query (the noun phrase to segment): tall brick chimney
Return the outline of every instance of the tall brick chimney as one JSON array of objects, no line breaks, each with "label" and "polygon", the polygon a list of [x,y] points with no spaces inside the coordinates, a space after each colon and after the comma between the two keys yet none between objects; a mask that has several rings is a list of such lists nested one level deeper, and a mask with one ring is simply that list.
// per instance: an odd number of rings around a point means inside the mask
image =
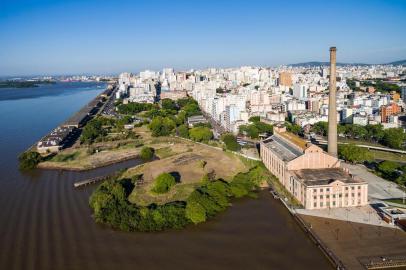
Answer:
[{"label": "tall brick chimney", "polygon": [[329,90],[329,102],[328,125],[328,153],[336,157],[337,157],[337,121],[336,88],[336,47],[330,47],[330,67]]}]

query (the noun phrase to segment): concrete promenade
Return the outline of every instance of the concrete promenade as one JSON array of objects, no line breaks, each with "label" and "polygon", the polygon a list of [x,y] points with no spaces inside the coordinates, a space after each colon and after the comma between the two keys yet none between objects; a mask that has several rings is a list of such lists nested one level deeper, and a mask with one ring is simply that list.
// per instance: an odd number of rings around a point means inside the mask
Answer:
[{"label": "concrete promenade", "polygon": [[368,182],[368,195],[369,199],[372,203],[377,200],[381,200],[395,198],[402,198],[406,193],[400,189],[396,183],[386,180],[368,171],[366,167],[362,165],[355,165],[342,162],[342,166],[349,169],[351,173],[363,179]]}]

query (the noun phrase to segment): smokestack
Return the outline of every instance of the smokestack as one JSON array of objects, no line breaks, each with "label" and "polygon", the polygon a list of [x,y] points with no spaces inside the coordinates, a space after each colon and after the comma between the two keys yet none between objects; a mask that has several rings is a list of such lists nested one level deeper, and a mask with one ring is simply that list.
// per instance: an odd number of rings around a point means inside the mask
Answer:
[{"label": "smokestack", "polygon": [[328,153],[336,157],[337,157],[337,119],[336,96],[336,47],[330,47],[330,67],[329,90],[329,103],[328,126]]}]

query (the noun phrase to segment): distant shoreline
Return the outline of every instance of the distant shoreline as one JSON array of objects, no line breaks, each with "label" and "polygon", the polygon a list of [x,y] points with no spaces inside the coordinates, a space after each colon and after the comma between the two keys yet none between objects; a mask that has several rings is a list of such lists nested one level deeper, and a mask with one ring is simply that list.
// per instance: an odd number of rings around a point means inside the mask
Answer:
[{"label": "distant shoreline", "polygon": [[45,80],[25,81],[10,81],[6,80],[8,81],[0,81],[0,88],[17,88],[15,89],[24,88],[34,88],[38,87],[42,84],[54,84],[57,82],[49,80]]}]

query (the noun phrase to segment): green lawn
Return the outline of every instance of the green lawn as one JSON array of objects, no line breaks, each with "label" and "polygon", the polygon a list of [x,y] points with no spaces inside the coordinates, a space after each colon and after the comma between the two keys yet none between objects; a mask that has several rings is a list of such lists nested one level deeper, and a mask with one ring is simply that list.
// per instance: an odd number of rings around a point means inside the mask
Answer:
[{"label": "green lawn", "polygon": [[369,150],[373,155],[374,159],[381,160],[386,160],[398,162],[406,162],[406,154],[401,154],[389,152],[382,151],[376,150],[371,150],[373,149]]},{"label": "green lawn", "polygon": [[390,202],[398,204],[405,205],[406,207],[406,201],[405,199],[405,203],[404,203],[402,198],[397,198],[395,199],[389,199],[384,201],[389,202]]}]

